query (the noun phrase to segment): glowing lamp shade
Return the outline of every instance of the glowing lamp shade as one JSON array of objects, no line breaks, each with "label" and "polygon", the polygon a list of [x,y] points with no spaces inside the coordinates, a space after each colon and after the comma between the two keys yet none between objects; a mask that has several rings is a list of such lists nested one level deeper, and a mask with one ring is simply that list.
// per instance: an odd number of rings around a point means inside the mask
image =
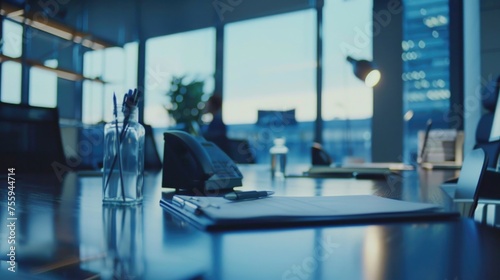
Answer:
[{"label": "glowing lamp shade", "polygon": [[381,74],[379,70],[377,70],[373,63],[369,61],[365,60],[357,60],[349,56],[348,55],[347,60],[353,65],[353,71],[356,77],[365,82],[366,85],[370,87],[377,85],[381,78]]}]

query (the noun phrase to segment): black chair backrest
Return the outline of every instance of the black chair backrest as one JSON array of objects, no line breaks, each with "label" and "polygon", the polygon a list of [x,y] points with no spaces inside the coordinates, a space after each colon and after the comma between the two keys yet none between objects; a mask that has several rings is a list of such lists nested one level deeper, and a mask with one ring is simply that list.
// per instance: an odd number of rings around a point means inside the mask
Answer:
[{"label": "black chair backrest", "polygon": [[229,155],[230,157],[235,163],[250,164],[256,163],[256,159],[251,147],[249,141],[245,139],[228,139],[229,141],[230,151]]},{"label": "black chair backrest", "polygon": [[469,217],[473,217],[473,214],[477,205],[480,191],[481,184],[485,173],[486,168],[486,164],[488,160],[488,156],[483,149],[479,148],[471,151],[464,159],[457,185],[456,193],[454,198],[459,200],[461,199],[470,200],[474,200],[469,213]]},{"label": "black chair backrest", "polygon": [[145,130],[145,134],[144,161],[144,166],[145,170],[150,171],[160,171],[163,166],[156,146],[156,142],[154,138],[153,128],[149,125],[144,125]]},{"label": "black chair backrest", "polygon": [[54,168],[66,166],[66,162],[61,137],[58,112],[57,108],[46,108],[15,104],[0,103],[0,170],[8,170],[5,168],[15,168],[16,173],[41,173],[58,172]]},{"label": "black chair backrest", "polygon": [[495,168],[497,163],[497,159],[500,152],[500,141],[490,141],[490,136],[495,115],[495,111],[500,109],[500,108],[496,108],[500,87],[500,75],[498,78],[489,82],[489,84],[484,87],[481,93],[481,97],[482,105],[486,112],[481,117],[477,125],[475,139],[476,139],[475,148],[482,148],[488,157],[487,167],[491,168]]}]

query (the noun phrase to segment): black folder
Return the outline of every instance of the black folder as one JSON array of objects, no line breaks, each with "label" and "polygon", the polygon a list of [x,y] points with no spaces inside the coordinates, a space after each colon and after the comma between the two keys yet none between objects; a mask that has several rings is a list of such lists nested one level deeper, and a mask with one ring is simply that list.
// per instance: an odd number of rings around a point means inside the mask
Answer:
[{"label": "black folder", "polygon": [[340,225],[358,223],[366,224],[371,223],[426,221],[448,219],[460,217],[458,212],[449,212],[436,205],[424,203],[407,202],[370,195],[333,196],[307,197],[295,197],[275,196],[252,200],[236,201],[230,201],[220,197],[205,197],[176,195],[171,199],[162,199],[159,204],[168,212],[174,216],[190,223],[196,227],[207,231],[288,227],[322,225]]}]

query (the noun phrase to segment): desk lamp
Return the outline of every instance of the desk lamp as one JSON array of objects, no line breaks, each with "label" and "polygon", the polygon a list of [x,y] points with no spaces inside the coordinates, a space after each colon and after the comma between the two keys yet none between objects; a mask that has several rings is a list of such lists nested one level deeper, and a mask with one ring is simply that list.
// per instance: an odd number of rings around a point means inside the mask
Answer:
[{"label": "desk lamp", "polygon": [[380,81],[381,75],[380,71],[376,69],[375,65],[371,61],[363,60],[357,60],[348,55],[347,60],[352,64],[354,73],[356,77],[365,82],[366,86],[373,87]]}]

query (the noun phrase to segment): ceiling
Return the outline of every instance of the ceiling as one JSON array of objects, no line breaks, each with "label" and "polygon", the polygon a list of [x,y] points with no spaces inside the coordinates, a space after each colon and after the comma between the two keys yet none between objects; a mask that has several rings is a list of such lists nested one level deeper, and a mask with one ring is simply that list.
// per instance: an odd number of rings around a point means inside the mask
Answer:
[{"label": "ceiling", "polygon": [[78,30],[84,31],[117,45],[122,45],[128,42],[192,30],[238,21],[314,7],[316,0],[217,0],[90,0],[82,1],[60,0],[45,1],[35,0],[9,0],[8,2],[21,6],[26,4],[29,10],[33,12],[39,12],[53,20],[59,21]]}]

